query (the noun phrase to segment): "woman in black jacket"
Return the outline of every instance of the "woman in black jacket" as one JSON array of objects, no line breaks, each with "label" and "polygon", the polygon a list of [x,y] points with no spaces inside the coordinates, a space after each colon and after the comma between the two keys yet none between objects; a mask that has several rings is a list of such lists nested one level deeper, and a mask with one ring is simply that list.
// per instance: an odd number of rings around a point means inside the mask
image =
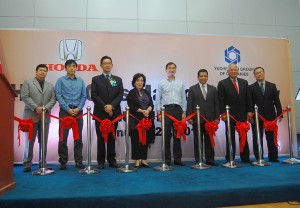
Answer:
[{"label": "woman in black jacket", "polygon": [[[155,129],[153,120],[154,114],[153,107],[153,102],[150,94],[147,90],[143,89],[146,82],[146,78],[142,73],[138,73],[133,76],[132,85],[134,87],[129,93],[127,97],[127,103],[130,108],[130,112],[135,118],[130,117],[130,123],[129,125],[130,129],[129,134],[131,138],[132,152],[132,159],[136,161],[135,166],[136,168],[143,167],[150,167],[147,161],[147,151],[150,143],[153,143],[155,139]],[[143,119],[143,118],[147,118],[151,120],[152,125],[150,129],[146,132],[146,144],[141,144],[138,131],[136,127],[139,121],[137,121]]]}]

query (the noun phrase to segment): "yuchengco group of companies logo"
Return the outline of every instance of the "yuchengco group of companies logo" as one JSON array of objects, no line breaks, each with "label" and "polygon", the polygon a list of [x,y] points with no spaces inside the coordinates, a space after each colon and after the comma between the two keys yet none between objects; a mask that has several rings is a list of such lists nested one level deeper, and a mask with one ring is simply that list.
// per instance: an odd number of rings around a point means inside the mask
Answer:
[{"label": "yuchengco group of companies logo", "polygon": [[237,64],[239,68],[239,76],[249,76],[249,72],[253,71],[255,69],[251,67],[246,67],[240,66],[241,58],[241,51],[237,48],[233,46],[231,46],[224,50],[224,59],[227,64],[227,66],[221,66],[219,67],[215,66],[214,69],[219,72],[221,76],[228,76],[227,69],[228,69],[228,65],[233,64]]},{"label": "yuchengco group of companies logo", "polygon": [[[82,41],[78,39],[62,39],[59,43],[58,51],[59,53],[59,58],[64,61],[65,61],[69,59],[73,59],[77,61],[81,60],[82,57],[83,45]],[[88,64],[78,63],[77,71],[88,71],[86,72],[93,71],[98,71],[98,70],[95,64]],[[64,68],[64,63],[58,64],[60,63],[55,63],[57,64],[47,64],[49,68],[49,71],[64,71],[65,67]]]}]

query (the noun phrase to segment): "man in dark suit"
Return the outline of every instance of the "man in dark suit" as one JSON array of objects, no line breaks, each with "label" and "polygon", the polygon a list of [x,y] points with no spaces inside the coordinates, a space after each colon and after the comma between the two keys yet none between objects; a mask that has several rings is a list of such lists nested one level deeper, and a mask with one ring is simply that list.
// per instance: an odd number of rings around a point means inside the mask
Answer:
[{"label": "man in dark suit", "polygon": [[[190,87],[188,95],[187,106],[187,115],[189,115],[196,111],[197,104],[200,108],[200,113],[206,117],[208,121],[213,121],[218,124],[219,122],[219,114],[220,116],[218,94],[216,87],[211,85],[207,84],[208,76],[208,71],[205,69],[200,69],[198,72],[198,77],[199,83],[196,84]],[[205,154],[206,164],[216,166],[215,159],[214,161],[215,153],[210,138],[208,134],[205,130],[205,122],[201,117],[200,121],[201,137],[202,142],[204,137],[205,150]],[[189,123],[193,125],[194,141],[194,151],[196,163],[199,163],[199,150],[197,124],[197,118],[195,115],[194,119],[189,120]]]},{"label": "man in dark suit", "polygon": [[[22,87],[21,92],[21,96],[22,100],[25,104],[24,110],[23,119],[33,118],[42,112],[43,107],[44,105],[48,113],[51,113],[51,110],[55,104],[56,100],[54,88],[53,84],[46,81],[45,80],[48,71],[48,67],[44,64],[39,64],[36,68],[36,77],[32,79],[25,81]],[[34,119],[34,128],[33,137],[31,141],[28,140],[28,132],[25,133],[26,137],[24,147],[23,164],[24,168],[24,172],[30,172],[32,163],[33,155],[34,143],[38,134],[38,143],[41,144],[42,127],[41,118],[36,118],[38,119]],[[47,145],[48,135],[49,131],[50,117],[46,116],[45,119],[45,148],[45,157],[46,159]],[[39,153],[39,160],[41,160],[41,146],[40,144]]]},{"label": "man in dark suit", "polygon": [[[222,114],[227,111],[225,108],[227,104],[230,108],[230,114],[238,121],[243,122],[247,120],[247,115],[250,116],[251,114],[251,109],[250,105],[248,101],[248,83],[245,79],[237,78],[239,70],[236,64],[230,64],[227,70],[229,77],[220,81],[217,88],[219,97],[220,107],[220,113]],[[232,119],[230,119],[230,124],[232,145],[233,155],[232,159],[234,159],[236,150],[235,137],[235,130],[236,122]],[[249,148],[248,143],[246,137],[246,141],[243,152],[240,152],[240,157],[242,162],[250,163],[249,154]],[[226,126],[226,154],[225,158],[228,162],[230,160],[229,153],[227,129],[227,124]],[[222,120],[226,122],[227,118],[226,114],[222,116]]]},{"label": "man in dark suit", "polygon": [[[94,103],[94,115],[103,120],[107,118],[110,120],[112,120],[122,114],[120,104],[122,100],[124,90],[122,80],[120,77],[110,74],[113,66],[112,59],[107,56],[103,56],[100,61],[100,66],[104,72],[100,75],[96,76],[92,78],[91,91],[91,97]],[[104,139],[101,132],[99,128],[100,124],[99,122],[95,120],[95,124],[97,136],[97,161],[99,165],[98,168],[103,170],[105,161],[106,151]],[[115,150],[115,140],[112,133],[108,134],[107,153],[107,160],[109,164],[109,167],[117,168],[119,167],[115,159],[116,155]],[[119,123],[115,122],[115,132]]]},{"label": "man in dark suit", "polygon": [[[251,99],[251,107],[254,107],[255,103],[258,107],[258,113],[260,114],[269,121],[273,120],[282,113],[282,109],[278,91],[275,84],[265,80],[265,72],[264,68],[260,67],[256,67],[253,72],[255,77],[257,81],[249,86],[249,90]],[[270,162],[279,162],[278,157],[278,149],[275,144],[274,139],[274,132],[270,131],[265,132],[268,150],[268,158]],[[253,142],[253,148],[256,159],[258,160],[258,149],[257,138],[256,125],[254,121],[251,125],[252,126]],[[264,132],[263,126],[264,122],[259,118],[259,122],[260,138],[261,146],[263,147],[263,130]],[[280,122],[282,118],[279,118],[279,122]],[[263,154],[263,148],[262,149],[262,156]]]}]

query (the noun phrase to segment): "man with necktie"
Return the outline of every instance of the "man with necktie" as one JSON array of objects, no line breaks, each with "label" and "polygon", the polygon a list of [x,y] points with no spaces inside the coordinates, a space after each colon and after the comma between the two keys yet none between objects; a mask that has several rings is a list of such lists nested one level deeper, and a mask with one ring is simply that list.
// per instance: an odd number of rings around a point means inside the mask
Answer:
[{"label": "man with necktie", "polygon": [[[282,113],[282,109],[281,104],[279,97],[279,93],[275,84],[265,80],[265,72],[264,68],[260,67],[256,67],[253,72],[256,79],[256,82],[250,85],[249,88],[251,105],[252,109],[256,104],[258,107],[258,113],[262,116],[269,121],[273,120]],[[270,162],[279,162],[278,157],[278,149],[274,141],[274,131],[265,131],[266,138],[268,150],[268,158]],[[253,142],[253,147],[254,155],[258,161],[258,147],[257,140],[256,123],[254,122],[250,125],[252,126]],[[263,147],[263,135],[264,131],[263,126],[264,122],[259,118],[259,122],[260,138],[261,146]],[[279,118],[279,122],[280,122],[282,118]],[[263,155],[263,148],[262,149],[262,157]]]},{"label": "man with necktie", "polygon": [[[91,97],[94,103],[94,115],[102,120],[106,119],[113,120],[121,114],[121,108],[120,104],[122,100],[124,91],[122,80],[120,77],[114,75],[113,76],[111,72],[113,65],[111,57],[107,56],[103,56],[100,61],[100,66],[104,72],[100,75],[96,76],[92,78],[91,91]],[[98,169],[104,169],[105,157],[109,163],[109,167],[118,168],[119,166],[116,161],[115,156],[116,158],[115,145],[115,140],[112,133],[108,134],[107,149],[107,156],[106,153],[106,149],[104,139],[102,134],[99,128],[100,124],[96,119],[95,121],[95,125],[97,137],[97,155]],[[115,122],[114,127],[115,131],[117,130],[118,122]]]},{"label": "man with necktie", "polygon": [[[228,73],[228,78],[224,79],[219,82],[217,87],[218,91],[220,108],[220,113],[222,114],[226,112],[226,106],[228,105],[230,108],[230,113],[237,121],[244,122],[248,119],[246,118],[251,115],[251,109],[249,100],[248,95],[248,82],[245,80],[237,77],[239,72],[238,66],[235,64],[230,64],[227,71]],[[233,154],[233,160],[235,157],[236,148],[235,137],[235,131],[236,121],[230,118],[230,122],[231,138]],[[240,158],[242,162],[250,163],[248,141],[247,143],[247,136],[245,144],[243,151],[240,149]],[[228,129],[226,124],[226,154],[225,158],[228,162],[230,159],[228,141],[228,137],[227,133]],[[222,117],[222,119],[225,123],[227,121],[227,117],[225,113]]]},{"label": "man with necktie", "polygon": [[[208,71],[205,69],[200,69],[198,72],[198,78],[199,82],[196,84],[190,87],[188,95],[187,106],[187,117],[191,114],[196,111],[197,104],[200,108],[200,113],[205,116],[207,120],[212,121],[218,124],[219,122],[219,117],[220,113],[219,106],[218,93],[216,87],[211,85],[207,84],[208,78]],[[203,118],[200,119],[201,138],[202,143],[204,141],[205,154],[206,164],[209,165],[216,166],[215,159],[215,153],[210,138],[208,134],[205,130],[205,122]],[[194,152],[196,163],[199,163],[199,150],[197,124],[197,118],[195,115],[193,119],[189,120],[189,123],[193,125],[194,143]]]}]

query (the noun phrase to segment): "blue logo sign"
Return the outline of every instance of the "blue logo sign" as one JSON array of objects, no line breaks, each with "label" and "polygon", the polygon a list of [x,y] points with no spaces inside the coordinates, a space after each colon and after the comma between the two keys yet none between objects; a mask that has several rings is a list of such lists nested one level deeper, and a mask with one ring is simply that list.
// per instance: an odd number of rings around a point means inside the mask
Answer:
[{"label": "blue logo sign", "polygon": [[231,46],[225,50],[225,61],[229,64],[237,64],[241,61],[240,52],[238,49],[233,46]]}]

